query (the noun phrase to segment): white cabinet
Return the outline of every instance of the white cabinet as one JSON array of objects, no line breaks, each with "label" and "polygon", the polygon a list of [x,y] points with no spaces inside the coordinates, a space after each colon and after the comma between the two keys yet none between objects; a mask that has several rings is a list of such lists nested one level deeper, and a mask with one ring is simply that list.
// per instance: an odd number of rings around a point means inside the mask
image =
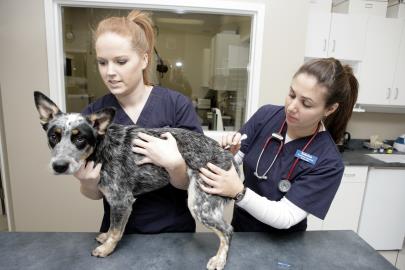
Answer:
[{"label": "white cabinet", "polygon": [[229,79],[230,69],[236,65],[240,68],[244,65],[244,67],[246,70],[249,57],[249,47],[245,45],[241,42],[240,35],[233,33],[224,32],[216,35],[212,38],[211,43],[211,57],[210,88],[217,90],[233,90],[229,88]]},{"label": "white cabinet", "polygon": [[305,57],[317,58],[330,57],[334,57],[340,59],[357,61],[362,59],[363,55],[365,38],[365,33],[367,22],[367,16],[330,13],[322,12],[311,10],[309,13],[305,53]]},{"label": "white cabinet", "polygon": [[365,14],[374,16],[378,16],[385,17],[386,15],[388,2],[383,0],[349,0],[347,1],[341,1],[333,5],[333,10],[334,12],[354,14]]},{"label": "white cabinet", "polygon": [[[398,19],[374,17],[370,17],[367,28],[366,38],[366,42],[363,60],[359,68],[359,81],[360,85],[358,103],[372,105],[389,105],[401,103],[405,90],[401,90],[403,82],[404,66],[404,60],[398,61],[399,51],[404,20]],[[404,59],[404,50],[400,54]],[[396,68],[400,68],[396,74]],[[393,82],[397,82],[394,87]],[[394,80],[395,74],[397,78]]]},{"label": "white cabinet", "polygon": [[363,56],[364,49],[365,43],[365,35],[367,24],[368,17],[364,15],[333,14],[332,16],[330,36],[329,39],[329,56],[345,60],[361,60]]},{"label": "white cabinet", "polygon": [[391,99],[391,104],[396,105],[405,106],[405,20],[403,19],[402,18],[404,24],[402,30],[401,41],[395,72],[394,82],[393,84],[392,91],[393,91]]},{"label": "white cabinet", "polygon": [[365,186],[367,177],[368,167],[366,166],[347,166],[345,169],[341,184],[337,192],[326,217],[323,221],[311,215],[308,218],[308,230],[352,230],[357,232]]},{"label": "white cabinet", "polygon": [[390,1],[389,6],[388,5],[386,16],[389,18],[405,18],[405,4],[404,2],[396,1]]},{"label": "white cabinet", "polygon": [[331,12],[326,12],[310,11],[308,19],[305,53],[305,57],[321,58],[327,56],[328,43],[329,39]]},{"label": "white cabinet", "polygon": [[368,168],[367,166],[347,166],[345,169],[341,184],[338,190],[327,215],[323,223],[323,230],[352,230],[357,232],[360,215],[367,176]]},{"label": "white cabinet", "polygon": [[389,250],[402,249],[403,242],[405,234],[405,169],[379,168],[370,168],[368,175],[367,183],[360,221],[358,234],[369,244],[376,250]]}]

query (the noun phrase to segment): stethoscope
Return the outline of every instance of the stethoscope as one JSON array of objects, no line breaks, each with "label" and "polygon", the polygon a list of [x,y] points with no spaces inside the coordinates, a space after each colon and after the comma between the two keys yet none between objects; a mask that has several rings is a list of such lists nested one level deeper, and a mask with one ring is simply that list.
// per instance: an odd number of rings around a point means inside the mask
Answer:
[{"label": "stethoscope", "polygon": [[[286,125],[286,121],[285,119],[280,129],[277,133],[272,133],[267,139],[263,147],[256,164],[256,168],[254,174],[258,179],[262,180],[266,180],[268,172],[269,172],[281,151],[284,145],[284,138],[282,134],[283,130]],[[264,152],[268,145],[270,145],[272,139],[273,139],[279,142],[279,146],[277,150],[276,154],[271,163],[263,175],[259,175],[258,170],[259,164],[262,156]],[[291,187],[291,183],[290,179],[293,172],[299,160],[298,156],[294,162],[290,169],[286,178],[279,181],[278,186],[279,190],[284,193],[288,192]],[[320,128],[320,124],[318,124],[317,129],[310,139],[301,150],[303,153],[311,143],[318,133]]]}]

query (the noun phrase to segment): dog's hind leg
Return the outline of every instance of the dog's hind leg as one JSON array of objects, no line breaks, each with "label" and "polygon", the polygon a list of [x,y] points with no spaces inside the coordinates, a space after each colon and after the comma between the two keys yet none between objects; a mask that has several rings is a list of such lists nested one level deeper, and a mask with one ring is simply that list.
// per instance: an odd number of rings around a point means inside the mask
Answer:
[{"label": "dog's hind leg", "polygon": [[[93,250],[92,255],[99,257],[105,257],[112,253],[118,243],[121,239],[123,235],[127,222],[132,210],[132,204],[135,199],[127,201],[125,204],[119,204],[115,203],[111,205],[110,214],[110,227],[108,232],[102,237],[107,237],[102,245]],[[131,196],[133,198],[131,193],[130,197]]]},{"label": "dog's hind leg", "polygon": [[233,229],[231,225],[225,221],[223,213],[224,207],[226,200],[225,198],[218,196],[213,196],[203,192],[196,181],[201,181],[198,176],[197,172],[189,171],[190,184],[188,190],[188,206],[194,218],[201,222],[206,227],[214,231],[219,238],[220,242],[220,245],[216,255],[210,259],[207,265],[207,269],[212,270],[220,270],[224,269],[226,262],[231,239],[233,233]]},{"label": "dog's hind leg", "polygon": [[[232,235],[233,229],[231,228],[233,227],[224,229],[225,228],[218,229],[205,224],[201,222],[216,233],[220,240],[220,245],[216,255],[211,258],[207,264],[207,269],[212,270],[217,269],[215,270],[220,270],[224,269],[227,259],[228,252]],[[231,226],[228,224],[224,224],[225,226],[223,227]]]}]

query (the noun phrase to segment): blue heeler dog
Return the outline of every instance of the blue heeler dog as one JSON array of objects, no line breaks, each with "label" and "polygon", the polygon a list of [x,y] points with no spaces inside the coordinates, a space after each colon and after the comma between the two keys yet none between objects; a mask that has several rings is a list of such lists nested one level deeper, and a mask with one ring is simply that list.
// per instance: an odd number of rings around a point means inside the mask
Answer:
[{"label": "blue heeler dog", "polygon": [[88,159],[102,164],[101,177],[98,187],[111,207],[110,227],[107,233],[102,233],[95,239],[102,244],[92,251],[92,256],[105,257],[112,253],[123,234],[129,216],[132,210],[132,205],[138,195],[157,189],[169,184],[169,174],[162,168],[152,164],[136,165],[136,161],[140,161],[144,157],[131,151],[131,143],[133,139],[138,138],[137,133],[141,132],[158,137],[165,132],[169,132],[175,137],[179,150],[187,165],[187,171],[190,181],[188,189],[188,206],[194,218],[215,232],[221,241],[217,254],[208,261],[207,269],[223,269],[225,265],[233,229],[224,219],[223,212],[224,206],[230,199],[205,193],[198,184],[204,184],[199,175],[199,169],[210,162],[228,171],[234,162],[231,152],[222,149],[217,142],[199,133],[175,128],[166,128],[146,129],[135,126],[125,126],[112,123],[115,113],[114,108],[107,108],[93,114],[86,116],[76,113],[62,113],[52,100],[40,92],[34,92],[35,103],[40,116],[40,121],[46,133],[52,156],[50,166],[56,174],[74,174]]}]

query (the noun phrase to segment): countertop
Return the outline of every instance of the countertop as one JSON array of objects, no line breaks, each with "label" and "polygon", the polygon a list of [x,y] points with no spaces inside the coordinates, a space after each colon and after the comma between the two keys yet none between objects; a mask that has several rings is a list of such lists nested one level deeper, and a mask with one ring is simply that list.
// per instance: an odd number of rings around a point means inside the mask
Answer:
[{"label": "countertop", "polygon": [[[364,140],[352,140],[342,154],[343,161],[346,166],[362,166],[377,167],[400,168],[405,168],[405,163],[392,163],[384,162],[380,160],[373,158],[366,154],[376,154],[372,150],[364,148],[362,144]],[[405,153],[394,151],[393,154],[397,154],[404,155]]]},{"label": "countertop", "polygon": [[[67,269],[95,269],[99,270],[108,269],[205,269],[207,261],[216,253],[219,242],[215,234],[211,233],[170,233],[151,235],[130,235],[124,236],[114,253],[106,258],[97,258],[90,255],[91,250],[97,246],[95,239],[96,233],[34,233],[22,232],[16,233],[0,232],[0,269],[15,270],[39,269],[43,270],[50,269],[62,270]],[[379,269],[396,269],[383,257],[356,234],[352,231],[307,231],[278,236],[262,233],[235,233],[231,245],[226,270],[237,269],[243,270],[278,269],[290,270],[319,269]]]}]

